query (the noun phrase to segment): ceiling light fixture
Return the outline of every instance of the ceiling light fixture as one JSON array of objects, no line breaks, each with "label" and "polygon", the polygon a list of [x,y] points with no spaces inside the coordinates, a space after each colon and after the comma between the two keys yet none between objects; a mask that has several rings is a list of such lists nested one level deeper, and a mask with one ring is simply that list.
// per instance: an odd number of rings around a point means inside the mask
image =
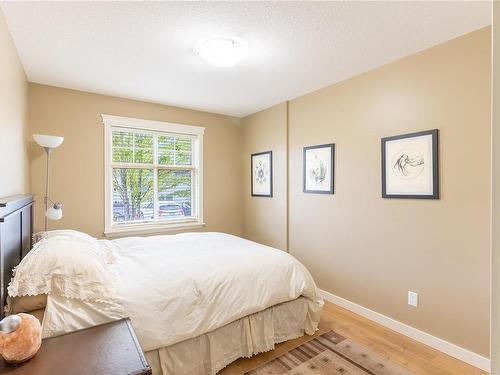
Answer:
[{"label": "ceiling light fixture", "polygon": [[211,64],[220,67],[228,67],[236,65],[246,57],[247,53],[247,47],[245,43],[239,40],[227,37],[208,38],[195,45],[194,50],[195,53]]}]

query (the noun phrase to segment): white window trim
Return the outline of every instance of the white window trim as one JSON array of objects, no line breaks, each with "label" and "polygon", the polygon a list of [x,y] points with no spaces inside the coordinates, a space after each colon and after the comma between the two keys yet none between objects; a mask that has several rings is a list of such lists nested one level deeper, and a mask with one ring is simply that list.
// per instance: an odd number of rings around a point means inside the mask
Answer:
[{"label": "white window trim", "polygon": [[[200,228],[204,226],[203,215],[203,143],[204,127],[133,118],[102,114],[102,122],[104,126],[104,178],[105,184],[104,191],[105,213],[105,223],[104,234],[109,237],[128,235],[156,233],[179,230]],[[111,178],[112,170],[111,162],[112,146],[112,127],[126,128],[140,130],[145,130],[165,132],[186,135],[190,135],[195,137],[195,146],[193,152],[200,156],[194,158],[194,162],[198,162],[196,177],[197,180],[195,185],[198,189],[197,196],[197,209],[198,215],[197,219],[189,219],[164,222],[123,224],[117,225],[112,225],[112,201],[111,196],[112,182]]]}]

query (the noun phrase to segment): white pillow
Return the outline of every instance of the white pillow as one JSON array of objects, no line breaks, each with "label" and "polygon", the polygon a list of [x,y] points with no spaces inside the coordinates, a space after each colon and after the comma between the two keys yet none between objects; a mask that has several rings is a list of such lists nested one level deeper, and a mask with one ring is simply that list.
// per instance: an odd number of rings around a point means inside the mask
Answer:
[{"label": "white pillow", "polygon": [[42,232],[38,232],[41,234],[42,238],[65,237],[90,241],[94,241],[97,240],[93,237],[83,232],[78,231],[74,230],[65,229],[63,230],[55,230]]},{"label": "white pillow", "polygon": [[112,253],[109,247],[105,245],[106,241],[100,241],[83,233],[74,231],[53,231],[47,233],[32,249],[14,270],[14,275],[8,288],[8,294],[12,297],[45,294],[53,294],[69,298],[75,298],[86,301],[112,302],[116,299],[114,274],[109,265],[113,259]]},{"label": "white pillow", "polygon": [[[34,245],[40,241],[44,239],[51,238],[49,239],[58,238],[70,240],[74,240],[83,243],[87,243],[93,247],[96,252],[100,252],[102,256],[106,259],[107,263],[112,263],[117,259],[113,253],[114,245],[110,241],[106,240],[99,240],[85,233],[79,231],[73,230],[53,230],[51,231],[39,232],[34,235],[34,240],[36,237],[36,241],[34,241]],[[97,249],[95,246],[96,242],[98,244]]]}]

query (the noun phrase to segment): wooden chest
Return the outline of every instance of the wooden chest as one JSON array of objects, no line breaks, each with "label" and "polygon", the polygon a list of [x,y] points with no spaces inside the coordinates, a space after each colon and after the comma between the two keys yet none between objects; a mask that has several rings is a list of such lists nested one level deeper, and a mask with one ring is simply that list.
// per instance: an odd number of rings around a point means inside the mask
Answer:
[{"label": "wooden chest", "polygon": [[70,375],[146,375],[151,374],[151,370],[144,356],[132,327],[129,318],[119,320],[55,337],[44,339],[40,350],[34,358],[24,364],[16,365],[10,365],[1,360],[0,367],[0,374],[23,375],[55,375],[59,374]]}]

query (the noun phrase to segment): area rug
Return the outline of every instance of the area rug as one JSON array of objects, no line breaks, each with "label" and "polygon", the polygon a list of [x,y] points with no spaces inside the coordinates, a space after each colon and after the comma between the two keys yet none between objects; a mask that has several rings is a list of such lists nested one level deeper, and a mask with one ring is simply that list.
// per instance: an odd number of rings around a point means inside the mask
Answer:
[{"label": "area rug", "polygon": [[277,358],[245,374],[248,375],[352,375],[415,375],[407,370],[350,339],[344,337],[334,331],[330,331],[307,342]]}]

